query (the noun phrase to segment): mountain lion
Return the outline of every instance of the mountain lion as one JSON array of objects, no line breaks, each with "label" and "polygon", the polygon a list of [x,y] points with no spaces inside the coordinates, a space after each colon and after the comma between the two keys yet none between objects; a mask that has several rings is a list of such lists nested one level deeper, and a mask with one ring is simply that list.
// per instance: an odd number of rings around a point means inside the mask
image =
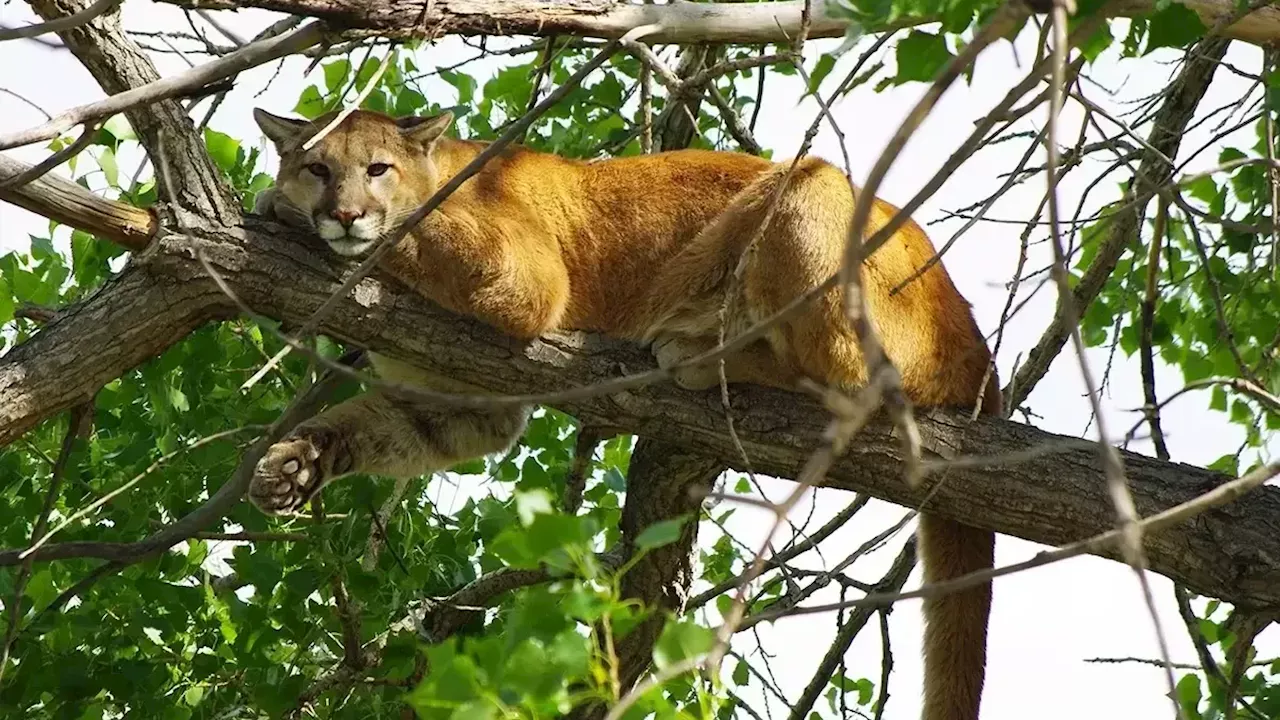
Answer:
[{"label": "mountain lion", "polygon": [[[725,331],[730,338],[824,281],[839,269],[857,191],[837,168],[813,156],[801,159],[737,285],[731,280],[740,256],[758,228],[789,163],[779,164],[746,154],[689,150],[588,162],[512,147],[494,158],[406,236],[382,261],[386,271],[437,304],[476,317],[517,338],[532,338],[554,329],[588,330],[651,344],[663,368],[717,346],[720,306],[730,286],[740,289]],[[315,233],[340,255],[360,256],[486,146],[444,136],[453,116],[395,118],[357,110],[308,151],[301,145],[333,119],[291,120],[255,109],[255,119],[282,157],[276,187],[264,195],[261,209]],[[249,498],[266,513],[295,512],[328,482],[352,472],[412,477],[510,447],[523,431],[527,410],[474,411],[432,406],[370,391],[299,425],[260,460]],[[861,272],[871,320],[915,405],[973,407],[991,357],[969,309],[942,266],[937,264],[894,295],[890,291],[934,256],[933,245],[919,226],[910,220],[864,263]],[[728,380],[794,389],[801,378],[855,389],[869,379],[856,337],[842,310],[841,292],[835,288],[725,363]],[[976,720],[983,680],[990,584],[926,601],[924,720]],[[927,582],[947,579],[992,566],[994,535],[936,515],[921,514],[919,535]],[[380,356],[370,357],[382,378],[445,390],[480,392]],[[678,371],[675,382],[692,390],[718,385],[718,371],[713,365]],[[891,219],[897,208],[877,199],[868,234]],[[1000,398],[994,378],[982,400],[985,413],[1000,413]]]}]

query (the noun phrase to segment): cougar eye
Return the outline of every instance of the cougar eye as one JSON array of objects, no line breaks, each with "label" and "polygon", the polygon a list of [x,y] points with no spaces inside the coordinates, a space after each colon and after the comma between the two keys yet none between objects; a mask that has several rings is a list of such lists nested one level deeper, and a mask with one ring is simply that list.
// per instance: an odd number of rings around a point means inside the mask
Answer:
[{"label": "cougar eye", "polygon": [[377,177],[386,173],[390,168],[390,164],[380,163],[372,163],[367,168],[367,174],[371,177]]},{"label": "cougar eye", "polygon": [[330,174],[327,165],[320,163],[313,163],[306,166],[307,170],[321,180],[327,180]]}]

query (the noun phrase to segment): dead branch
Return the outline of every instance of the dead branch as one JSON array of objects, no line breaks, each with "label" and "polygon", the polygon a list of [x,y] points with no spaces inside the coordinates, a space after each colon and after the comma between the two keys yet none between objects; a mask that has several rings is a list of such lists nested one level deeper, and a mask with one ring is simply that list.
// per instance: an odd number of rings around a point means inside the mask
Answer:
[{"label": "dead branch", "polygon": [[323,36],[323,26],[312,23],[288,34],[256,42],[211,62],[104,99],[69,109],[40,125],[0,137],[0,151],[52,139],[76,125],[105,118],[155,101],[182,96],[217,81],[278,58],[301,51],[318,42]]},{"label": "dead branch", "polygon": [[[618,38],[634,27],[650,24],[662,24],[662,31],[647,39],[658,44],[708,43],[766,44],[790,42],[802,33],[804,1],[708,4],[675,2],[661,5],[619,3],[612,0],[435,0],[424,14],[421,0],[383,0],[355,3],[344,0],[164,0],[180,6],[212,9],[263,8],[291,14],[320,18],[349,30],[398,38],[437,36],[441,34],[486,35],[569,35],[600,38]],[[1225,28],[1224,36],[1260,45],[1280,40],[1280,9],[1272,5],[1259,8]],[[807,34],[809,38],[840,37],[847,32],[849,21],[828,9],[826,3],[814,3]],[[1208,28],[1237,12],[1233,0],[1184,0],[1184,4],[1199,15]],[[1118,0],[1105,8],[1110,17],[1133,17],[1152,13],[1156,0]],[[891,26],[865,28],[873,32],[925,24],[940,19],[933,16],[911,16],[895,21]]]},{"label": "dead branch", "polygon": [[36,38],[40,35],[74,29],[115,8],[123,0],[96,0],[93,4],[77,13],[54,20],[22,27],[10,28],[0,27],[0,41],[28,38]]},{"label": "dead branch", "polygon": [[11,181],[31,173],[33,167],[0,154],[0,199],[61,223],[80,229],[135,251],[140,250],[146,246],[159,227],[157,219],[152,212],[126,204],[107,202],[85,191],[83,187],[52,174],[44,174],[28,182],[9,185]]}]

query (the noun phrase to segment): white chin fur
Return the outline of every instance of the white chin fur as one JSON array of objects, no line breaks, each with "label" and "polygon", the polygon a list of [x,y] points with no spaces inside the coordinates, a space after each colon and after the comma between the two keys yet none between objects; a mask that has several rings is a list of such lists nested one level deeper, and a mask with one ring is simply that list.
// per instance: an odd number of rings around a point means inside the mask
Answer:
[{"label": "white chin fur", "polygon": [[315,224],[317,233],[322,239],[330,242],[343,239],[347,237],[347,230],[338,221],[326,218],[317,219]]},{"label": "white chin fur", "polygon": [[326,241],[336,253],[346,256],[355,256],[364,253],[374,245],[380,234],[375,218],[363,217],[355,220],[348,229],[337,221],[330,218],[319,218],[316,222],[316,233]]},{"label": "white chin fur", "polygon": [[337,254],[345,256],[357,256],[364,253],[375,245],[377,241],[367,240],[342,239],[340,240],[328,240],[329,245]]}]

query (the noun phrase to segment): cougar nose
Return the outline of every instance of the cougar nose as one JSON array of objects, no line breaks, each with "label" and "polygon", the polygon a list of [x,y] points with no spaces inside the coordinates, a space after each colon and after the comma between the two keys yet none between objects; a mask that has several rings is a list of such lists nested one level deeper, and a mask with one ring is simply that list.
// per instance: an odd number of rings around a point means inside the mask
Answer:
[{"label": "cougar nose", "polygon": [[354,221],[365,214],[361,211],[346,209],[336,209],[330,212],[330,216],[339,222],[345,227],[349,227]]}]

